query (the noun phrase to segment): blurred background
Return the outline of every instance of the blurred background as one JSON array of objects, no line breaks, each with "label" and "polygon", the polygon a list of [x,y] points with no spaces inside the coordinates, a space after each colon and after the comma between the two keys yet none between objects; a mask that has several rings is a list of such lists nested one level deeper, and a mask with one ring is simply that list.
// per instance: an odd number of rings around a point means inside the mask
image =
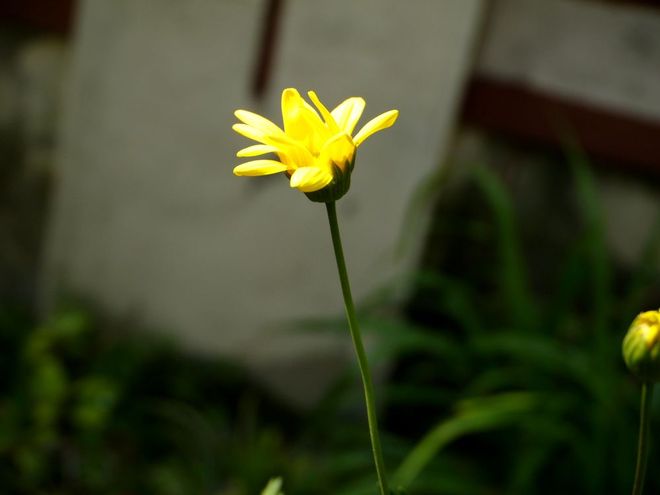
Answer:
[{"label": "blurred background", "polygon": [[[289,188],[281,176],[248,180],[230,174],[245,140],[231,131],[234,109],[246,108],[278,121],[282,88],[315,89],[329,107],[354,94],[368,101],[363,121],[392,108],[401,110],[396,126],[361,146],[350,194],[338,204],[349,270],[375,373],[386,460],[393,485],[413,494],[624,494],[632,484],[638,419],[639,384],[627,374],[620,356],[621,339],[637,312],[660,307],[660,5],[653,1],[541,0],[138,0],[3,0],[0,6],[0,487],[7,494],[255,494],[274,476],[283,476],[286,494],[368,494],[377,491],[360,387],[348,336],[323,208]],[[647,492],[660,491],[660,478],[649,470]],[[652,448],[650,466],[660,454]]]}]

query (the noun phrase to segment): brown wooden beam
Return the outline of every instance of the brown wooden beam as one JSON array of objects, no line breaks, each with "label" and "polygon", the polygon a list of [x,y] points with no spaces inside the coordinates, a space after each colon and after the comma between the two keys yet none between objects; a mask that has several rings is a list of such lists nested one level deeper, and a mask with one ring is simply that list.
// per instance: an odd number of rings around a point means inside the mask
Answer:
[{"label": "brown wooden beam", "polygon": [[252,95],[257,99],[261,99],[266,92],[269,84],[273,66],[277,44],[279,40],[279,30],[282,16],[284,0],[268,0],[266,6],[262,23],[262,29],[251,86]]},{"label": "brown wooden beam", "polygon": [[637,170],[660,175],[660,120],[652,120],[578,102],[529,88],[521,84],[499,81],[478,75],[469,83],[462,110],[463,122],[525,139],[561,147],[565,132],[570,132],[589,155],[627,165]]},{"label": "brown wooden beam", "polygon": [[72,27],[76,2],[75,0],[0,0],[0,23],[4,24],[21,25],[28,27],[50,31],[65,35],[69,33]]}]

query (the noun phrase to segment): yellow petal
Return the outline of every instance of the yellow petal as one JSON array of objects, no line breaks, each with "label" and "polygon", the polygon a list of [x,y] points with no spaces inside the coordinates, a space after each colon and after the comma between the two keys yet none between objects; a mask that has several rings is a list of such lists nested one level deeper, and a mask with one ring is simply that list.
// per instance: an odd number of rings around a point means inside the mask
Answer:
[{"label": "yellow petal", "polygon": [[314,163],[314,157],[306,146],[305,146],[299,141],[292,140],[288,142],[273,142],[277,154],[282,162],[289,165],[289,169],[294,169],[300,167],[311,165]]},{"label": "yellow petal", "polygon": [[245,124],[237,123],[232,126],[232,129],[236,132],[250,139],[266,144],[270,141],[267,136],[264,132],[253,127]]},{"label": "yellow petal", "polygon": [[277,147],[269,145],[257,144],[259,145],[252,145],[238,151],[236,155],[238,157],[250,157],[262,155],[268,153],[273,153],[278,151]]},{"label": "yellow petal", "polygon": [[347,134],[352,135],[354,129],[362,114],[366,104],[364,99],[359,97],[352,97],[347,99],[331,111],[331,114],[337,123],[340,129]]},{"label": "yellow petal", "polygon": [[287,166],[275,160],[255,160],[237,166],[234,168],[233,173],[238,176],[256,176],[269,175],[285,171],[287,170]]},{"label": "yellow petal", "polygon": [[262,130],[243,123],[237,123],[232,126],[233,130],[246,137],[267,145],[279,145],[283,144],[289,146],[301,146],[297,142],[280,130],[277,134],[273,134],[267,133]]},{"label": "yellow petal", "polygon": [[332,174],[319,167],[314,167],[313,166],[298,168],[292,175],[290,181],[290,185],[292,188],[296,188],[303,192],[313,192],[321,189],[330,183],[333,179]]},{"label": "yellow petal", "polygon": [[398,110],[391,110],[378,116],[366,123],[358,133],[354,136],[353,140],[356,146],[359,146],[363,141],[374,133],[392,126],[398,117]]},{"label": "yellow petal", "polygon": [[276,135],[284,132],[281,128],[269,120],[255,113],[245,110],[236,110],[234,113],[236,117],[244,123],[250,126],[262,131],[267,134],[272,134]]},{"label": "yellow petal", "polygon": [[352,161],[356,148],[350,136],[342,133],[335,136],[333,138],[326,142],[319,157],[319,163],[323,165],[327,166],[328,170],[332,170],[331,164],[334,163],[343,170],[345,170],[346,166]]},{"label": "yellow petal", "polygon": [[312,149],[316,149],[327,137],[327,131],[319,115],[301,96],[295,88],[288,88],[283,91],[281,102],[283,119],[285,131],[289,136],[306,144]]},{"label": "yellow petal", "polygon": [[314,91],[308,91],[308,95],[317,108],[321,114],[328,128],[333,135],[337,133],[339,130],[337,123],[331,114],[325,106],[320,100]]}]

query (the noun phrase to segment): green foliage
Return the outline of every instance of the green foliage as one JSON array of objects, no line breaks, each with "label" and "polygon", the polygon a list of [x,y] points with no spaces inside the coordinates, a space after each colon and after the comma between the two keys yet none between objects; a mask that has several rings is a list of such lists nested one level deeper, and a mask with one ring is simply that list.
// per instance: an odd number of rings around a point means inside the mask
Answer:
[{"label": "green foliage", "polygon": [[[365,332],[373,335],[371,357],[376,367],[386,365],[394,370],[380,391],[386,434],[384,444],[393,488],[412,494],[503,494],[512,495],[572,493],[592,494],[628,492],[632,485],[639,412],[639,385],[626,371],[620,354],[621,340],[632,319],[649,297],[649,288],[659,283],[660,219],[649,236],[639,267],[627,276],[617,270],[607,251],[604,235],[604,221],[594,176],[580,150],[570,149],[569,160],[579,227],[563,252],[553,253],[554,280],[545,280],[542,289],[532,282],[535,267],[527,264],[516,207],[502,180],[488,168],[475,168],[469,175],[468,202],[480,211],[479,216],[449,220],[454,228],[464,229],[477,247],[460,245],[457,249],[478,252],[477,257],[462,257],[463,265],[453,268],[453,273],[425,271],[401,283],[413,287],[413,318],[392,317],[388,295],[401,293],[398,287],[382,292],[361,306],[360,321]],[[350,483],[335,493],[373,494],[373,480],[354,469]],[[303,325],[309,330],[347,331],[343,319],[307,322]],[[654,477],[651,469],[647,487],[650,493],[660,490],[660,477]],[[368,455],[351,459],[352,465],[369,470]],[[432,236],[430,248],[443,249]]]},{"label": "green foliage", "polygon": [[[477,274],[481,278],[461,279],[435,273],[423,273],[415,282],[434,313],[432,320],[444,322],[441,329],[412,327],[404,322],[393,337],[381,331],[377,322],[370,326],[383,337],[380,353],[405,364],[387,388],[393,425],[425,423],[426,427],[411,430],[421,439],[395,472],[395,479],[413,493],[504,493],[509,494],[624,493],[631,488],[638,423],[639,385],[626,372],[620,356],[621,339],[644,297],[650,284],[658,281],[659,228],[650,233],[642,265],[628,279],[616,275],[605,245],[603,219],[593,176],[585,159],[577,149],[568,154],[583,226],[573,245],[568,246],[564,264],[554,284],[554,292],[535,293],[526,270],[515,209],[502,181],[487,168],[476,168],[471,178],[478,196],[470,199],[482,205],[492,219],[493,233],[482,243],[496,250],[493,264]],[[529,394],[535,405],[498,419],[498,399],[509,394]],[[443,468],[442,463],[453,463],[472,484],[440,489],[443,479],[430,483]],[[452,404],[467,396],[479,404],[473,424],[469,414],[451,413]],[[413,346],[401,346],[403,335],[412,332],[420,342]],[[651,475],[647,485],[650,492],[660,490],[660,478]],[[484,290],[484,280],[490,278],[495,290]],[[447,418],[433,426],[434,416]],[[441,338],[443,351],[434,343]],[[496,398],[490,405],[485,397]]]},{"label": "green foliage", "polygon": [[283,495],[281,488],[282,486],[282,478],[272,478],[268,483],[262,492],[262,495]]},{"label": "green foliage", "polygon": [[299,416],[287,410],[249,379],[243,371],[220,361],[189,357],[166,344],[143,334],[129,339],[105,332],[82,311],[67,309],[59,312],[42,325],[34,326],[26,316],[10,310],[0,311],[0,340],[3,352],[0,362],[0,484],[2,494],[105,494],[154,493],[168,495],[229,493],[236,495],[257,493],[274,473],[282,473],[294,485],[305,478],[302,466],[309,464],[303,450],[295,451],[282,428],[300,424]]},{"label": "green foliage", "polygon": [[427,433],[415,447],[406,457],[393,475],[393,483],[398,486],[410,486],[441,449],[454,440],[464,435],[501,427],[514,421],[522,419],[522,416],[529,413],[535,404],[534,397],[529,394],[519,393],[502,394],[492,397],[467,400],[460,404],[456,413],[448,419],[440,423]]},{"label": "green foliage", "polygon": [[[528,265],[515,203],[500,178],[484,167],[472,172],[470,202],[479,206],[480,219],[461,218],[457,225],[486,250],[485,262],[442,272],[426,271],[413,276],[413,316],[392,315],[388,290],[361,305],[360,321],[364,332],[373,334],[369,353],[382,379],[377,394],[381,402],[384,451],[394,493],[460,495],[534,495],[626,493],[632,482],[638,419],[639,385],[626,372],[620,356],[621,337],[647,297],[649,285],[659,282],[660,219],[650,235],[639,267],[623,278],[607,255],[603,218],[593,177],[584,157],[574,149],[569,156],[582,227],[556,264],[555,279],[542,291],[533,282],[535,267]],[[316,408],[304,415],[287,409],[252,381],[245,372],[222,361],[192,357],[144,334],[116,330],[125,324],[101,324],[84,311],[66,308],[38,326],[26,314],[0,309],[0,492],[10,494],[123,494],[135,493],[220,495],[281,494],[283,478],[287,495],[373,495],[377,490],[362,401],[354,367],[347,370]],[[343,316],[336,319],[303,323],[306,330],[347,332]],[[660,480],[650,468],[647,484],[648,493],[660,491]],[[659,457],[652,448],[650,466]],[[660,430],[651,428],[657,440]]]}]

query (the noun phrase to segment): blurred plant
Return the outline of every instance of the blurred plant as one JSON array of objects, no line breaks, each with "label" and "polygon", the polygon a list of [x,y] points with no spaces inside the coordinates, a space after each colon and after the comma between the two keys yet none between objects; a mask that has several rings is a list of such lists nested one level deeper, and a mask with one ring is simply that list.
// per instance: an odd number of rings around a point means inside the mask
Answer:
[{"label": "blurred plant", "polygon": [[283,495],[283,492],[281,490],[282,482],[282,478],[272,478],[268,483],[262,492],[262,495]]},{"label": "blurred plant", "polygon": [[644,485],[648,456],[648,442],[650,423],[650,408],[655,384],[660,380],[660,311],[646,311],[638,315],[632,323],[624,339],[622,348],[624,361],[633,375],[642,382],[640,413],[640,426],[638,442],[637,460],[632,495],[641,495]]},{"label": "blurred plant", "polygon": [[252,381],[244,371],[220,361],[187,356],[170,346],[144,334],[137,334],[129,339],[113,329],[113,333],[103,332],[82,309],[67,309],[60,311],[42,325],[32,326],[30,319],[21,313],[3,308],[0,312],[0,341],[3,351],[0,361],[0,483],[2,494],[111,494],[154,493],[173,495],[194,493],[244,495],[256,493],[273,472],[284,473],[294,489],[312,483],[306,474],[309,454],[289,438],[300,426],[300,417],[281,405]]},{"label": "blurred plant", "polygon": [[[483,212],[479,219],[460,217],[459,227],[469,232],[486,261],[439,274],[431,271],[416,274],[412,316],[392,315],[390,299],[401,290],[395,283],[359,306],[363,331],[373,336],[370,356],[379,370],[392,370],[381,384],[384,418],[383,455],[393,470],[392,487],[414,495],[524,495],[624,493],[631,485],[634,466],[638,385],[624,372],[619,353],[621,330],[647,302],[649,286],[657,282],[660,222],[650,236],[639,266],[629,278],[618,275],[607,253],[599,204],[591,171],[579,152],[571,152],[570,161],[583,226],[567,248],[551,290],[540,290],[531,283],[535,269],[527,270],[516,208],[503,182],[489,169],[479,168],[470,173],[470,203]],[[257,494],[275,473],[286,479],[287,495],[374,495],[374,478],[368,433],[357,409],[361,396],[351,367],[315,409],[304,415],[284,408],[241,370],[221,361],[189,356],[143,333],[126,338],[125,323],[101,325],[82,310],[65,308],[40,326],[16,311],[0,310],[0,486],[5,494],[88,494],[129,495],[133,493],[235,495]],[[345,330],[344,318],[305,323],[306,330]],[[648,493],[660,491],[659,477],[648,476]],[[652,413],[658,405],[648,400],[645,404]],[[282,490],[273,480],[269,490]]]},{"label": "blurred plant", "polygon": [[[458,247],[464,264],[452,267],[456,275],[425,271],[413,277],[413,319],[392,317],[388,290],[380,293],[360,307],[360,319],[366,332],[373,336],[372,354],[376,364],[394,369],[384,386],[385,451],[389,464],[400,463],[391,481],[412,494],[492,494],[623,493],[630,487],[635,437],[636,392],[634,383],[625,375],[619,355],[621,331],[649,294],[648,289],[658,282],[658,253],[660,249],[660,221],[650,235],[638,268],[627,278],[616,272],[605,245],[603,220],[594,178],[586,159],[577,148],[568,151],[581,227],[566,248],[563,261],[554,259],[556,281],[541,289],[533,286],[524,258],[517,213],[511,196],[498,176],[486,167],[475,167],[465,173],[471,186],[461,190],[478,217],[455,216],[453,227],[466,230],[475,245]],[[306,321],[303,327],[323,331],[340,329],[337,321]],[[356,472],[352,491],[340,493],[368,493],[368,487]],[[660,489],[660,480],[650,480],[652,492]],[[478,253],[473,259],[464,255],[468,250]],[[412,323],[420,313],[425,323]],[[399,294],[398,286],[389,292]]]},{"label": "blurred plant", "polygon": [[[492,493],[498,485],[504,494],[583,493],[623,492],[630,483],[634,437],[634,386],[622,371],[619,355],[620,329],[638,307],[650,282],[658,282],[659,223],[650,235],[644,257],[626,285],[615,277],[604,239],[603,221],[593,176],[583,153],[570,147],[568,155],[584,227],[572,246],[557,280],[555,294],[533,292],[525,266],[514,206],[501,181],[487,168],[475,168],[471,178],[480,197],[469,200],[487,207],[493,217],[494,236],[481,242],[497,250],[490,269],[484,263],[472,268],[480,278],[462,281],[445,275],[423,274],[416,283],[431,293],[438,319],[445,322],[444,343],[432,347],[440,351],[432,359],[439,364],[420,359],[409,367],[403,398],[400,384],[390,384],[390,398],[407,403],[416,396],[421,403],[446,405],[462,395],[469,397],[517,391],[529,393],[544,407],[532,407],[515,421],[515,427],[502,437],[495,433],[463,445],[469,456],[468,464],[476,463],[484,470],[476,478],[484,481],[480,489],[467,489],[456,493]],[[429,378],[455,391],[442,401],[425,382]],[[418,469],[419,478],[404,476],[411,492],[422,486],[424,473]],[[408,350],[417,353],[435,353],[422,344]],[[494,291],[484,291],[485,281],[492,276]],[[497,408],[484,404],[479,413],[484,414]],[[398,331],[407,332],[405,324]],[[436,408],[441,414],[446,408]]]}]

